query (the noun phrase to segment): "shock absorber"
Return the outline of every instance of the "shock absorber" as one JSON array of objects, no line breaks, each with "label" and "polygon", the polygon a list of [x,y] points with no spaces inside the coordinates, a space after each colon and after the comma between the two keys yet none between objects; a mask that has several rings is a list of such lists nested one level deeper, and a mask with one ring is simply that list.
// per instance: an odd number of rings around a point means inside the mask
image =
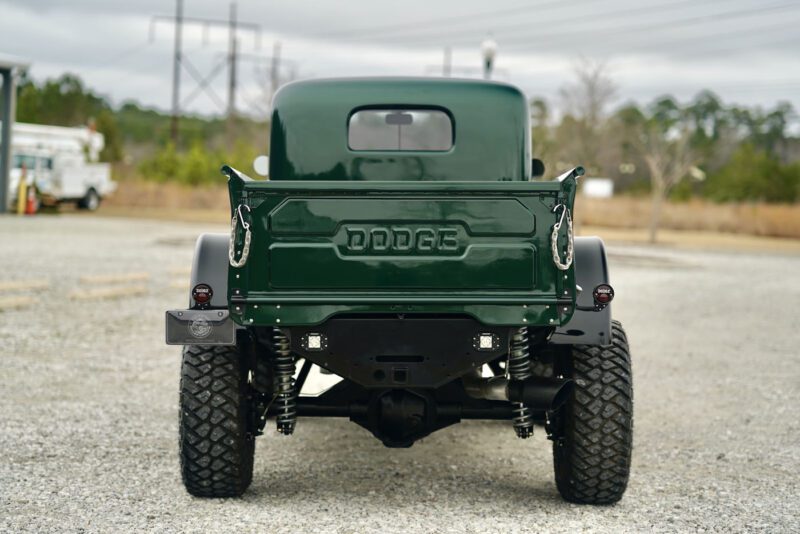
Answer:
[{"label": "shock absorber", "polygon": [[277,412],[276,419],[278,432],[287,435],[292,434],[295,428],[297,415],[296,396],[297,396],[294,379],[295,365],[295,360],[290,351],[290,344],[288,338],[280,330],[275,329],[273,335],[275,389]]},{"label": "shock absorber", "polygon": [[[520,327],[512,336],[508,364],[508,374],[510,380],[523,380],[532,376],[527,327]],[[530,408],[523,403],[512,403],[513,423],[514,428],[518,437],[524,439],[531,437],[533,433],[533,421]]]}]

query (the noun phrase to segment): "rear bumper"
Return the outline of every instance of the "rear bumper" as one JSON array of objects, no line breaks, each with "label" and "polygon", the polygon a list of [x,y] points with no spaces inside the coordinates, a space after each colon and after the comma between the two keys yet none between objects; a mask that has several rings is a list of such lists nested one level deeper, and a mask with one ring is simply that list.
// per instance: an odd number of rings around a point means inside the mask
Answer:
[{"label": "rear bumper", "polygon": [[388,298],[384,296],[329,299],[320,297],[302,296],[280,298],[260,296],[231,297],[232,318],[236,323],[246,326],[274,326],[281,327],[318,325],[338,316],[350,314],[371,315],[404,314],[462,315],[471,317],[483,324],[495,326],[559,326],[567,323],[574,313],[574,302],[569,294],[560,299],[534,298],[511,298],[494,297],[483,300],[472,297],[461,297],[453,296],[422,300],[419,296],[399,296]]},{"label": "rear bumper", "polygon": [[315,327],[294,327],[281,329],[290,339],[292,352],[365,388],[436,388],[508,353],[513,328],[486,326],[469,317],[449,316],[400,316],[386,317],[337,317]]}]

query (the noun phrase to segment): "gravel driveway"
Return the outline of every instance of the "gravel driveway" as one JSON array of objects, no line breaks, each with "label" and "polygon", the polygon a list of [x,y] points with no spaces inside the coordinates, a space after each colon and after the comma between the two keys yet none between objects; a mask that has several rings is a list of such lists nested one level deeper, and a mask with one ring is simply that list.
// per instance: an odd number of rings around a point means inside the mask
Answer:
[{"label": "gravel driveway", "polygon": [[528,442],[517,440],[509,423],[468,422],[440,431],[407,450],[387,450],[366,431],[345,420],[300,419],[295,436],[287,438],[271,432],[258,440],[253,488],[241,500],[198,500],[186,494],[180,482],[177,453],[177,397],[180,349],[163,345],[163,310],[186,305],[187,274],[195,236],[204,230],[225,231],[224,227],[75,216],[0,219],[0,363],[0,531],[331,532],[744,531],[797,532],[800,528],[800,306],[800,256],[774,254],[693,253],[611,246],[616,316],[625,324],[632,345],[635,387],[635,444],[631,483],[624,499],[613,507],[584,507],[561,502],[553,481],[549,443],[541,430]]}]

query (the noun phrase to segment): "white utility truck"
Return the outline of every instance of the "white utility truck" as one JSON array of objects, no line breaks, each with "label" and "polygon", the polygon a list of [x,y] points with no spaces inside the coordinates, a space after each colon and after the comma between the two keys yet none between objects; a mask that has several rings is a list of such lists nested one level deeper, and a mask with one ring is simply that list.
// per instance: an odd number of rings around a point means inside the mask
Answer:
[{"label": "white utility truck", "polygon": [[22,123],[14,123],[12,137],[12,162],[9,179],[9,197],[11,206],[16,206],[20,178],[24,169],[28,186],[35,186],[38,200],[47,205],[54,205],[65,202],[76,202],[79,208],[96,211],[102,198],[114,191],[117,185],[111,179],[110,165],[106,163],[98,163],[99,156],[104,146],[104,136],[88,127],[78,127],[74,128]]}]

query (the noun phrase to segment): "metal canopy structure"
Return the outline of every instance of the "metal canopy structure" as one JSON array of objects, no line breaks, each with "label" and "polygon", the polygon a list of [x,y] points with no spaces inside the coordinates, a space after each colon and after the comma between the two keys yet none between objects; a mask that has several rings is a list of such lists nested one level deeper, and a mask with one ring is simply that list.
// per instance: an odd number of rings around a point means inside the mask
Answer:
[{"label": "metal canopy structure", "polygon": [[0,133],[0,213],[4,213],[8,206],[8,192],[9,174],[11,158],[12,130],[15,117],[15,107],[16,77],[19,72],[28,68],[29,63],[11,57],[0,55],[0,77],[2,77],[2,98],[0,102],[0,118],[2,118],[2,127]]}]

